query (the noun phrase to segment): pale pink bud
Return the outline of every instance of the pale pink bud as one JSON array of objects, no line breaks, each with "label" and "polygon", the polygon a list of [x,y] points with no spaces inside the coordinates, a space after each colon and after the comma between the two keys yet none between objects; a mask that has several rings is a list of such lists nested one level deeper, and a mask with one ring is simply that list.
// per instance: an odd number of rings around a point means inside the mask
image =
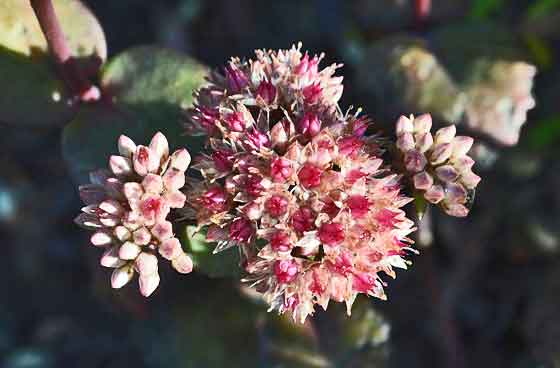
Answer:
[{"label": "pale pink bud", "polygon": [[101,257],[100,262],[101,266],[111,268],[115,268],[120,267],[125,264],[125,263],[126,262],[119,258],[118,253],[118,246],[114,246],[106,250]]},{"label": "pale pink bud", "polygon": [[128,265],[115,269],[112,273],[111,278],[111,284],[112,288],[117,289],[121,288],[127,284],[132,278],[134,274],[133,268]]},{"label": "pale pink bud", "polygon": [[425,156],[417,150],[411,150],[406,152],[404,158],[404,162],[406,169],[410,172],[414,173],[422,171],[425,167],[427,163]]},{"label": "pale pink bud", "polygon": [[252,224],[249,220],[242,218],[237,218],[230,226],[229,233],[231,240],[242,243],[248,242],[254,233],[254,229]]},{"label": "pale pink bud", "polygon": [[133,156],[133,164],[135,172],[141,176],[145,175],[149,172],[150,164],[150,160],[154,160],[149,156],[153,156],[149,148],[144,146],[138,146]]},{"label": "pale pink bud", "polygon": [[151,234],[149,230],[147,228],[143,227],[138,229],[133,233],[133,240],[135,244],[140,245],[146,245],[150,242],[151,238]]},{"label": "pale pink bud", "polygon": [[176,257],[171,261],[172,265],[173,268],[178,272],[182,274],[187,274],[193,271],[193,264],[192,260],[186,253],[182,252]]},{"label": "pale pink bud", "polygon": [[265,202],[265,207],[268,213],[273,217],[277,217],[281,216],[286,213],[288,206],[288,200],[284,196],[278,195],[274,195]]},{"label": "pale pink bud", "polygon": [[297,124],[297,132],[308,138],[312,138],[318,134],[321,128],[321,122],[316,114],[308,112],[301,118]]},{"label": "pale pink bud", "polygon": [[121,135],[118,140],[118,150],[121,156],[131,159],[134,152],[135,152],[136,148],[136,144],[128,137],[124,135]]},{"label": "pale pink bud", "polygon": [[261,97],[265,103],[270,105],[271,104],[275,101],[276,95],[276,87],[271,83],[267,81],[263,80],[259,85],[257,89],[257,95]]},{"label": "pale pink bud", "polygon": [[406,132],[399,135],[396,142],[397,148],[403,152],[406,152],[415,148],[415,144],[413,134],[411,133]]},{"label": "pale pink bud", "polygon": [[421,133],[417,136],[416,141],[416,147],[421,153],[425,153],[427,151],[432,147],[433,143],[433,138],[430,132],[426,132],[428,133]]},{"label": "pale pink bud", "polygon": [[130,212],[126,213],[123,219],[123,225],[128,229],[133,231],[134,230],[138,228],[142,225],[142,220],[139,214],[135,212]]},{"label": "pale pink bud", "polygon": [[437,175],[439,179],[445,182],[452,182],[456,181],[459,176],[458,172],[456,170],[453,166],[449,165],[443,165],[445,166],[440,166],[435,169]]},{"label": "pale pink bud", "polygon": [[273,181],[282,183],[289,179],[292,174],[292,170],[290,162],[288,160],[281,158],[277,158],[272,161],[270,170]]},{"label": "pale pink bud", "polygon": [[123,260],[134,260],[138,255],[141,251],[141,250],[140,246],[130,241],[126,241],[128,242],[123,243],[119,249],[119,251],[118,256]]},{"label": "pale pink bud", "polygon": [[150,150],[154,155],[159,167],[161,163],[162,159],[166,159],[169,155],[169,145],[167,140],[165,136],[161,132],[157,132],[153,137],[149,145]]},{"label": "pale pink bud", "polygon": [[185,172],[173,169],[168,169],[165,173],[163,177],[163,182],[166,189],[171,190],[178,190],[182,188],[185,184]]},{"label": "pale pink bud", "polygon": [[466,202],[467,192],[463,186],[459,184],[453,183],[449,183],[446,185],[446,189],[445,204],[462,204]]},{"label": "pale pink bud", "polygon": [[456,127],[455,125],[451,125],[440,129],[436,132],[435,139],[435,144],[451,143],[451,142],[455,136],[456,132]]},{"label": "pale pink bud", "polygon": [[150,253],[142,252],[137,257],[135,261],[135,266],[138,272],[141,276],[145,276],[157,273],[158,269],[158,261],[155,255]]},{"label": "pale pink bud", "polygon": [[302,233],[314,229],[315,216],[313,212],[310,208],[304,207],[294,212],[292,216],[292,227],[297,231]]},{"label": "pale pink bud", "polygon": [[116,226],[114,230],[114,234],[117,238],[119,241],[123,242],[131,238],[131,232],[124,226]]},{"label": "pale pink bud", "polygon": [[426,133],[430,132],[432,125],[432,118],[430,114],[422,114],[414,119],[414,132],[417,133]]},{"label": "pale pink bud", "polygon": [[463,156],[454,160],[454,165],[457,170],[462,174],[465,173],[470,172],[475,162],[471,157],[467,156]]},{"label": "pale pink bud", "polygon": [[128,175],[132,173],[132,168],[130,159],[125,158],[125,157],[114,155],[113,154],[110,158],[109,163],[110,168],[112,172],[116,175],[121,176]]},{"label": "pale pink bud", "polygon": [[452,155],[456,158],[460,157],[465,156],[472,146],[474,141],[473,138],[465,136],[456,136],[451,143],[453,147],[453,150]]},{"label": "pale pink bud", "polygon": [[171,155],[170,167],[179,171],[184,172],[186,171],[191,161],[191,157],[189,153],[186,149],[183,148],[176,151]]},{"label": "pale pink bud", "polygon": [[322,170],[316,166],[311,164],[306,164],[299,170],[298,175],[299,183],[304,187],[309,189],[316,187],[320,185],[321,179]]},{"label": "pale pink bud", "polygon": [[275,262],[273,267],[275,275],[279,283],[288,283],[294,280],[298,272],[298,268],[297,263],[293,260],[280,260]]},{"label": "pale pink bud", "polygon": [[138,183],[134,182],[128,182],[126,183],[125,183],[123,188],[125,196],[129,201],[133,201],[138,200],[141,198],[144,193],[144,191],[142,185]]},{"label": "pale pink bud", "polygon": [[399,136],[405,133],[412,133],[414,129],[413,123],[410,119],[403,115],[401,115],[397,121],[396,126],[396,132],[397,136]]},{"label": "pale pink bud", "polygon": [[159,241],[164,241],[172,237],[173,235],[172,226],[171,222],[167,221],[158,222],[158,223],[152,227],[151,232],[155,238],[156,237]]},{"label": "pale pink bud", "polygon": [[239,69],[233,62],[230,62],[228,66],[225,67],[225,73],[227,85],[229,90],[233,93],[238,93],[242,91],[248,84],[248,79],[244,72]]},{"label": "pale pink bud", "polygon": [[186,196],[182,192],[174,190],[175,191],[168,191],[164,194],[164,198],[169,207],[174,208],[183,208],[186,201]]},{"label": "pale pink bud", "polygon": [[171,238],[162,242],[158,249],[160,255],[166,259],[171,260],[179,256],[183,251],[180,243],[177,238]]},{"label": "pale pink bud", "polygon": [[425,171],[421,171],[423,172],[418,173],[413,177],[414,185],[415,188],[421,190],[428,190],[433,184],[433,180],[432,176]]},{"label": "pale pink bud", "polygon": [[152,174],[150,173],[145,176],[142,182],[142,185],[145,191],[148,192],[159,194],[163,191],[163,181],[161,176],[160,175]]},{"label": "pale pink bud", "polygon": [[111,235],[104,231],[99,231],[95,233],[91,236],[90,240],[93,245],[97,247],[105,247],[111,244],[112,243],[112,239]]},{"label": "pale pink bud", "polygon": [[141,294],[145,297],[149,297],[155,290],[158,287],[160,280],[159,274],[157,272],[146,276],[140,275],[139,280],[139,287]]},{"label": "pale pink bud", "polygon": [[104,215],[99,217],[99,222],[104,226],[109,227],[113,227],[119,224],[120,222],[120,217],[116,216],[108,215]]},{"label": "pale pink bud", "polygon": [[475,174],[471,171],[468,171],[461,174],[461,180],[465,186],[469,189],[473,189],[478,185],[481,180],[479,176]]},{"label": "pale pink bud", "polygon": [[338,244],[343,241],[345,237],[343,224],[338,223],[334,222],[332,223],[325,223],[319,228],[318,235],[319,238],[323,244],[330,245],[332,246]]},{"label": "pale pink bud", "polygon": [[108,214],[116,216],[120,216],[124,211],[123,207],[121,205],[118,201],[110,199],[104,201],[99,204],[99,209],[100,209]]},{"label": "pale pink bud", "polygon": [[449,159],[452,153],[453,149],[452,145],[449,143],[445,143],[443,144],[435,145],[430,157],[430,162],[435,165],[441,164],[442,163]]},{"label": "pale pink bud", "polygon": [[451,216],[458,217],[463,217],[467,216],[469,212],[468,208],[461,204],[454,204],[447,206],[444,208],[445,212]]},{"label": "pale pink bud", "polygon": [[440,202],[445,196],[445,193],[443,189],[440,185],[434,185],[428,189],[424,194],[425,199],[432,203],[436,204]]}]

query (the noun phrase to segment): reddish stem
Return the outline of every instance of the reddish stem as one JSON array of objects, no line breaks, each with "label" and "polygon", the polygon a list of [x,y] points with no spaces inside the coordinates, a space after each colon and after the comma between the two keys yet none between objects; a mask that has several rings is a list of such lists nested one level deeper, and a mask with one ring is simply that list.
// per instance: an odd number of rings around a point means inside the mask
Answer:
[{"label": "reddish stem", "polygon": [[432,4],[431,0],[414,0],[414,15],[417,28],[418,27],[420,27],[425,24],[426,21],[430,13]]},{"label": "reddish stem", "polygon": [[43,33],[47,41],[47,44],[69,93],[82,101],[89,101],[99,99],[99,89],[92,84],[81,72],[77,66],[76,59],[72,56],[58,20],[51,0],[30,0],[30,3],[35,13]]}]

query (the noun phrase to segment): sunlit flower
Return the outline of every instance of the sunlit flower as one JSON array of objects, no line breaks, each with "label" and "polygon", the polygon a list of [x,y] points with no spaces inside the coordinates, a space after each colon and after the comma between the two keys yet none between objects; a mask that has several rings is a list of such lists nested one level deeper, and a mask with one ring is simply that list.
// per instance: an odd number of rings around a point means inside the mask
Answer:
[{"label": "sunlit flower", "polygon": [[139,287],[142,294],[147,297],[156,289],[160,281],[157,254],[171,261],[174,268],[181,273],[189,273],[192,269],[192,261],[182,249],[179,240],[174,236],[172,226],[168,219],[171,209],[184,207],[186,196],[180,191],[185,183],[185,172],[190,162],[190,156],[186,149],[180,149],[169,155],[168,141],[163,134],[157,133],[151,141],[149,146],[136,145],[129,137],[121,136],[118,143],[119,155],[110,156],[109,170],[99,170],[90,174],[91,184],[80,186],[80,195],[86,206],[75,220],[79,225],[95,231],[91,237],[91,244],[106,249],[100,260],[101,266],[114,268],[111,280],[112,288],[121,288],[130,281],[136,271],[139,275]]},{"label": "sunlit flower", "polygon": [[[295,47],[286,51],[257,51],[257,59],[244,62],[233,58],[222,76],[214,75],[209,86],[199,91],[187,129],[207,133],[210,153],[199,156],[192,167],[199,170],[205,180],[193,182],[187,200],[195,210],[199,227],[207,227],[207,240],[217,241],[216,252],[235,246],[239,248],[248,281],[260,291],[273,310],[290,313],[299,321],[304,321],[314,310],[316,304],[326,308],[329,301],[346,302],[349,314],[356,295],[362,293],[385,299],[380,272],[395,277],[393,267],[407,268],[403,257],[412,241],[407,236],[415,229],[401,208],[412,200],[401,193],[400,178],[384,164],[378,139],[364,136],[370,122],[357,114],[341,113],[336,106],[342,92],[341,77],[333,77],[337,64],[320,70],[318,66],[323,55],[311,57]],[[207,111],[214,111],[212,128],[206,125]]]}]

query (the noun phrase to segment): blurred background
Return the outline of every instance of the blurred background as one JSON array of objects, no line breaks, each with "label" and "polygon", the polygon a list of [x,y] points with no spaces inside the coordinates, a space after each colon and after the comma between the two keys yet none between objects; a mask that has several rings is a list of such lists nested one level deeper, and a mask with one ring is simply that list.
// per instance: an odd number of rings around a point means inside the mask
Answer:
[{"label": "blurred background", "polygon": [[[0,367],[11,368],[86,367],[96,368],[139,367],[560,367],[560,106],[557,93],[560,82],[560,0],[431,0],[288,0],[282,1],[226,0],[107,1],[90,0],[85,2],[104,29],[109,57],[135,45],[152,44],[178,50],[215,69],[231,56],[250,57],[255,48],[288,48],[299,41],[313,53],[326,52],[325,64],[342,61],[345,87],[341,107],[362,107],[380,129],[392,135],[391,126],[400,114],[431,112],[437,126],[455,122],[459,131],[478,138],[472,154],[478,163],[474,170],[483,178],[468,219],[447,218],[434,208],[425,215],[416,237],[420,255],[412,257],[413,267],[387,282],[388,301],[359,299],[350,320],[341,305],[332,305],[303,326],[293,325],[289,319],[278,317],[230,278],[211,278],[196,273],[183,278],[165,267],[160,288],[148,301],[141,297],[133,285],[116,292],[109,287],[109,271],[98,266],[99,250],[88,246],[88,235],[71,222],[81,207],[76,186],[61,155],[61,126],[26,126],[4,123],[0,111],[0,246],[3,250],[0,272]],[[8,77],[0,66],[0,82]]]}]

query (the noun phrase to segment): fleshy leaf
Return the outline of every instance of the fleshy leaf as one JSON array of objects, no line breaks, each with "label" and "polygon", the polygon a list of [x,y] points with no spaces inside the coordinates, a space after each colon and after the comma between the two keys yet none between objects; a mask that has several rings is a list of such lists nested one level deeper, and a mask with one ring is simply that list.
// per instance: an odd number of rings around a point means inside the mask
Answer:
[{"label": "fleshy leaf", "polygon": [[[47,44],[29,1],[11,0],[2,0],[0,4],[0,78],[6,87],[0,96],[0,122],[13,125],[50,126],[68,122],[76,111],[65,91],[65,87],[60,80],[47,53]],[[107,53],[105,38],[101,27],[92,13],[79,0],[56,0],[53,4],[72,54],[76,58],[77,66],[83,70],[86,75],[97,70],[98,66],[105,60]]]},{"label": "fleshy leaf", "polygon": [[192,92],[203,83],[206,67],[179,53],[154,47],[137,47],[121,53],[107,63],[102,72],[101,86],[105,94],[111,98],[111,102],[103,101],[93,106],[84,106],[73,121],[66,127],[63,136],[63,150],[65,158],[71,167],[71,171],[79,181],[83,181],[88,172],[100,167],[106,167],[107,156],[116,151],[115,141],[120,134],[125,134],[135,140],[140,142],[149,140],[157,131],[161,131],[168,139],[171,148],[185,147],[193,155],[202,149],[202,138],[184,136],[181,124],[183,109],[192,103]]}]

